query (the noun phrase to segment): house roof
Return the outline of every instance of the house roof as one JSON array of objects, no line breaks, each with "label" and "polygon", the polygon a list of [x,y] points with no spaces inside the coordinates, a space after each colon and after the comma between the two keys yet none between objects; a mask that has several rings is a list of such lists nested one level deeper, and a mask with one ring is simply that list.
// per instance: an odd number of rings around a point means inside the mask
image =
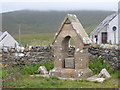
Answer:
[{"label": "house roof", "polygon": [[3,33],[2,30],[1,32],[0,30],[0,37]]},{"label": "house roof", "polygon": [[117,16],[117,13],[115,13],[105,18],[97,27],[97,28],[94,29],[90,34],[92,35],[98,32],[99,32],[108,24]]},{"label": "house roof", "polygon": [[72,14],[67,14],[62,23],[59,29],[58,33],[56,33],[55,38],[52,44],[54,43],[57,37],[61,31],[64,25],[67,21],[68,20],[69,20],[73,28],[83,41],[84,44],[88,44],[92,43],[90,39],[84,29],[77,17],[76,15]]}]

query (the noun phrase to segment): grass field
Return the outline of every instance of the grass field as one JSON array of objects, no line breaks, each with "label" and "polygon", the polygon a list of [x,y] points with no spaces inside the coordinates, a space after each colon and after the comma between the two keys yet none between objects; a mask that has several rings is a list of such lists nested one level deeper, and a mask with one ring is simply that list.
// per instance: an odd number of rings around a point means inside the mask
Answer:
[{"label": "grass field", "polygon": [[[21,41],[22,45],[50,45],[52,42],[54,38],[54,33],[40,33],[38,34],[22,34],[21,37]],[[13,36],[19,43],[19,36],[17,35],[13,35]]]},{"label": "grass field", "polygon": [[[10,79],[4,81],[3,84],[4,88],[118,88],[119,84],[120,76],[118,76],[118,72],[115,72],[111,74],[112,78],[105,81],[104,82],[104,83],[93,82],[89,82],[89,81],[82,79],[84,80],[77,80],[73,81],[69,80],[59,80],[58,78],[54,77],[47,78],[39,77],[30,77],[30,75],[37,74],[37,70],[40,65],[45,66],[46,66],[46,67],[48,71],[52,69],[54,66],[53,61],[49,61],[51,62],[47,62],[40,64],[32,65],[28,65],[20,67],[16,66],[18,67],[7,67],[3,69],[4,73],[3,71],[4,74],[6,71],[10,73],[8,75],[7,72],[5,76],[5,73],[4,79],[8,77],[10,77]],[[99,69],[99,67],[105,68],[103,67],[106,65],[96,64],[95,68],[97,69]],[[92,69],[94,69],[94,67],[91,67],[92,70],[94,71],[96,71]],[[96,62],[99,63],[101,62]],[[108,68],[108,65],[107,66]]]},{"label": "grass field", "polygon": [[[108,80],[107,80],[103,83],[94,82],[90,82],[86,80],[77,80],[73,81],[69,80],[59,80],[58,78],[54,77],[47,78],[39,77],[32,77],[28,76],[30,75],[34,72],[36,72],[38,67],[41,65],[45,65],[48,70],[52,69],[54,65],[53,66],[53,61],[49,62],[41,64],[30,66],[16,67],[15,66],[13,70],[12,68],[10,69],[14,71],[11,72],[15,74],[12,77],[12,73],[11,76],[12,78],[9,80],[3,82],[4,88],[117,88],[119,84],[118,81],[119,83],[120,78],[118,77],[118,73],[115,73],[111,74],[112,78]],[[16,70],[20,69],[19,72],[21,72],[19,75],[17,70],[16,72]],[[10,77],[10,74],[9,75]]]},{"label": "grass field", "polygon": [[[2,26],[3,30],[7,30],[10,34],[18,34],[19,30],[18,27],[19,23],[21,26],[21,32],[22,34],[37,33],[53,33],[57,32],[57,31],[61,24],[64,18],[68,13],[71,14],[75,14],[82,24],[85,29],[89,32],[90,32],[95,29],[95,28],[101,21],[105,19],[105,17],[106,17],[116,12],[112,11],[103,11],[95,10],[97,11],[91,10],[75,10],[59,11],[45,11],[29,10],[17,10],[19,11],[14,11],[10,12],[2,13]],[[89,30],[87,29],[85,28],[89,28]]]},{"label": "grass field", "polygon": [[111,79],[110,80],[106,80],[104,83],[90,82],[89,82],[85,80],[74,81],[64,80],[59,80],[56,78],[51,78],[35,77],[25,76],[25,77],[17,81],[16,81],[9,83],[10,84],[5,86],[8,88],[14,88],[12,87],[17,88],[117,88],[118,86],[118,82],[117,75],[115,74],[113,74]]}]

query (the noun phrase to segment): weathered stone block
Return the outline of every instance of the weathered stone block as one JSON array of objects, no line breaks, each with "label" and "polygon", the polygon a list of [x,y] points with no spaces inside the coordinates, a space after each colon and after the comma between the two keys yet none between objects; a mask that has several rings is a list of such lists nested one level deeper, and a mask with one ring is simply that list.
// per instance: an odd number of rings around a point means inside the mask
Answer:
[{"label": "weathered stone block", "polygon": [[99,78],[96,76],[92,76],[86,79],[91,82],[98,82],[103,83],[105,80],[105,78]]},{"label": "weathered stone block", "polygon": [[104,68],[104,70],[103,68],[98,76],[101,77],[107,78],[111,78],[111,77],[107,70]]},{"label": "weathered stone block", "polygon": [[38,72],[40,72],[40,74],[44,75],[48,74],[48,72],[45,66],[41,66],[38,68]]}]

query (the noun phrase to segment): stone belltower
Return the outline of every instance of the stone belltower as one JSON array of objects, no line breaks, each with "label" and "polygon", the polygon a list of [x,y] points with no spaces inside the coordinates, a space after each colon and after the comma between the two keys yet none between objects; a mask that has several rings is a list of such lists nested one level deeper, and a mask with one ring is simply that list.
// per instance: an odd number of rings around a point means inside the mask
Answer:
[{"label": "stone belltower", "polygon": [[[86,78],[90,76],[91,76],[92,72],[88,67],[88,63],[89,61],[88,57],[88,53],[85,47],[90,45],[91,43],[91,41],[88,36],[81,24],[79,20],[77,19],[76,15],[68,14],[67,14],[60,27],[58,32],[56,34],[53,42],[52,45],[54,52],[54,68],[51,73],[52,76],[60,77],[65,78]],[[68,51],[70,46],[70,41],[71,37],[74,41],[75,43],[75,50],[73,55],[69,55]]]}]

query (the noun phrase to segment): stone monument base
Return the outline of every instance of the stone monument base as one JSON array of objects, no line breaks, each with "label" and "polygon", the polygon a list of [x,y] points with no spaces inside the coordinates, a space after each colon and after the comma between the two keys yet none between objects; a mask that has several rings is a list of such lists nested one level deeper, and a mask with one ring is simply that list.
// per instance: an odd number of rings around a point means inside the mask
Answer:
[{"label": "stone monument base", "polygon": [[92,71],[88,68],[80,69],[68,69],[62,68],[64,69],[59,69],[59,70],[54,68],[54,69],[50,71],[50,76],[60,77],[65,78],[86,78],[91,76],[92,75]]}]

